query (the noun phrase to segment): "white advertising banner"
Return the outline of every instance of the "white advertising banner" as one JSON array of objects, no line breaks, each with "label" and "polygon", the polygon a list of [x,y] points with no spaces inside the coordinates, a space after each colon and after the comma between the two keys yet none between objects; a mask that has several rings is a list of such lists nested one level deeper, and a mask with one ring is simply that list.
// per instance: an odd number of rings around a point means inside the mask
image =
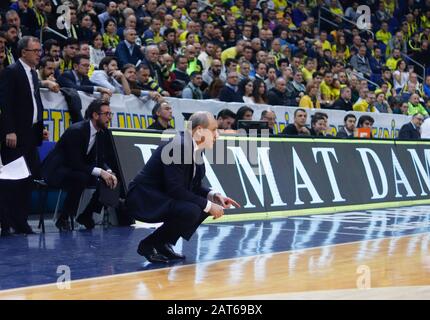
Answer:
[{"label": "white advertising banner", "polygon": [[[111,97],[110,104],[111,108],[114,115],[111,123],[111,127],[118,128],[130,128],[145,129],[153,122],[152,115],[153,101],[144,101],[132,95],[127,96],[119,94],[115,94]],[[50,141],[57,141],[63,132],[70,124],[70,116],[67,110],[67,105],[62,93],[55,93],[44,90],[42,92],[42,100],[45,108],[44,115],[44,121],[50,133]],[[212,100],[195,100],[172,98],[167,98],[173,108],[173,116],[172,125],[178,130],[183,130],[185,121],[183,113],[192,113],[196,111],[208,111],[216,115],[224,108],[228,108],[235,112],[245,103],[229,103]],[[375,119],[373,134],[374,137],[383,138],[395,138],[401,126],[409,121],[409,117],[401,115],[374,113],[367,113]],[[275,132],[280,133],[286,125],[293,122],[293,116],[294,112],[297,108],[293,107],[260,105],[247,105],[254,110],[254,120],[259,120],[262,111],[269,109],[275,112],[277,117],[277,122]],[[322,109],[322,111],[328,114],[331,135],[335,135],[339,127],[343,125],[343,121],[344,117],[347,113],[343,111]],[[94,96],[79,91],[83,107],[82,112],[83,114],[89,103],[93,100]],[[365,113],[355,112],[351,112],[357,115],[357,119]],[[309,115],[315,113],[318,109],[309,110]],[[310,122],[310,115],[308,117],[308,125]]]}]

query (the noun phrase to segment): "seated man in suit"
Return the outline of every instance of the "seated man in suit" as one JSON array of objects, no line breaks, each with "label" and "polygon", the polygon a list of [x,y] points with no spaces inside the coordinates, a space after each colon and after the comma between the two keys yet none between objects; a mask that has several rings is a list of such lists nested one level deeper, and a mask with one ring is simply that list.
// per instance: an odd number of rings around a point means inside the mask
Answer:
[{"label": "seated man in suit", "polygon": [[188,129],[182,134],[178,134],[169,142],[161,144],[154,152],[142,171],[138,174],[130,184],[126,200],[126,207],[129,214],[138,220],[151,223],[162,222],[164,224],[146,238],[140,242],[137,252],[151,262],[166,262],[177,259],[185,259],[183,255],[174,252],[172,248],[180,237],[189,240],[200,224],[211,214],[215,219],[220,217],[224,214],[224,210],[232,205],[240,207],[235,201],[202,186],[202,180],[205,175],[205,167],[202,160],[201,150],[212,147],[218,135],[217,130],[217,122],[210,112],[196,112],[190,117]]},{"label": "seated man in suit", "polygon": [[344,126],[340,128],[338,132],[337,133],[336,137],[341,138],[354,138],[355,129],[356,125],[355,126],[356,120],[357,120],[355,115],[350,113],[351,114],[347,114],[344,118]]},{"label": "seated man in suit", "polygon": [[424,120],[424,116],[420,113],[418,112],[413,115],[413,116],[410,122],[402,126],[399,132],[399,134],[398,138],[401,139],[411,139],[416,140],[421,139],[421,135],[420,131],[421,125],[422,125]]},{"label": "seated man in suit", "polygon": [[67,193],[62,214],[56,223],[57,228],[61,231],[69,231],[68,216],[75,216],[83,190],[88,186],[97,184],[97,188],[92,197],[88,205],[81,215],[77,218],[77,222],[83,225],[88,229],[94,228],[94,222],[92,218],[92,212],[101,212],[102,204],[98,201],[99,195],[99,185],[96,178],[111,188],[115,188],[117,184],[117,179],[108,166],[105,161],[105,152],[104,148],[109,132],[107,129],[112,115],[109,105],[105,100],[97,99],[90,103],[86,112],[86,117],[88,120],[79,122],[72,125],[66,130],[54,148],[47,157],[43,163],[42,168],[42,175],[49,185],[65,189]]},{"label": "seated man in suit", "polygon": [[112,91],[106,88],[97,85],[89,80],[88,76],[88,72],[90,67],[90,62],[89,57],[82,55],[76,55],[73,59],[73,70],[69,71],[66,71],[59,77],[58,82],[61,87],[71,88],[91,94],[95,92],[99,92],[103,94],[112,95]]},{"label": "seated man in suit", "polygon": [[121,41],[116,48],[115,55],[118,59],[119,68],[121,69],[123,66],[129,63],[136,65],[138,61],[144,59],[143,53],[141,51],[141,47],[135,43],[137,35],[136,30],[132,28],[128,28],[124,30],[124,36],[125,40]]},{"label": "seated man in suit", "polygon": [[231,72],[229,73],[228,74],[227,81],[223,88],[220,90],[219,95],[218,97],[220,101],[229,102],[243,102],[243,98],[241,93],[238,90],[238,73],[236,72]]}]

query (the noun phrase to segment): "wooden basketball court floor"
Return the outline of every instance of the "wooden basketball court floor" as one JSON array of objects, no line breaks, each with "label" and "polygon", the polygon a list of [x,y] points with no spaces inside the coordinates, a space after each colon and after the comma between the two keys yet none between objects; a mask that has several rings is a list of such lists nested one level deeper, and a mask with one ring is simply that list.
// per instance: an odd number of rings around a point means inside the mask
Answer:
[{"label": "wooden basketball court floor", "polygon": [[296,216],[281,219],[203,224],[189,242],[178,242],[175,249],[187,255],[187,260],[176,264],[158,265],[150,264],[136,253],[137,243],[152,231],[141,226],[101,228],[64,234],[53,231],[43,235],[17,236],[0,239],[0,299],[430,299],[430,206],[416,206],[389,209],[316,215]]}]

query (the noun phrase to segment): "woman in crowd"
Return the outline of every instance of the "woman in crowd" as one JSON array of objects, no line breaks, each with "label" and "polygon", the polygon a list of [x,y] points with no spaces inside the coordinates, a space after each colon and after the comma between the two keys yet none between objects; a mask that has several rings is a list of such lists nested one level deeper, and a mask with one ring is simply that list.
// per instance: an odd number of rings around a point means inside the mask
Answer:
[{"label": "woman in crowd", "polygon": [[248,120],[246,121],[252,120],[254,111],[252,108],[246,106],[242,106],[237,110],[235,121],[233,125],[233,129],[237,130],[238,128],[238,122],[241,120]]},{"label": "woman in crowd", "polygon": [[257,104],[267,104],[267,90],[266,85],[263,80],[257,79],[253,81],[253,93],[254,103]]},{"label": "woman in crowd", "polygon": [[404,86],[405,86],[409,79],[409,72],[406,70],[407,66],[405,61],[400,59],[397,63],[396,69],[393,73],[393,81],[394,89],[396,93],[400,93],[400,92]]},{"label": "woman in crowd", "polygon": [[326,129],[326,120],[322,115],[318,115],[316,114],[311,117],[311,125],[310,134],[311,136],[322,137],[325,135],[324,133]]},{"label": "woman in crowd", "polygon": [[100,33],[94,33],[92,37],[92,39],[90,49],[90,63],[98,68],[99,65],[101,61],[106,55],[104,50],[103,49],[103,41],[102,37]]},{"label": "woman in crowd", "polygon": [[306,94],[301,98],[299,103],[299,107],[312,109],[314,108],[319,109],[321,108],[320,103],[320,102],[317,97],[318,91],[318,87],[315,81],[312,81],[307,84],[306,89]]},{"label": "woman in crowd", "polygon": [[271,88],[275,87],[275,82],[277,78],[277,74],[276,67],[272,66],[271,65],[268,69],[267,74],[267,78],[265,81],[267,91],[268,90],[273,89]]},{"label": "woman in crowd", "polygon": [[93,30],[93,24],[91,18],[89,14],[85,14],[79,18],[79,28],[77,32],[78,33],[78,37],[80,41],[91,42],[92,38]]},{"label": "woman in crowd", "polygon": [[106,51],[112,54],[113,54],[120,41],[120,37],[117,34],[117,26],[115,20],[111,19],[107,19],[104,24],[104,28],[105,32],[103,35],[103,44]]},{"label": "woman in crowd", "polygon": [[208,88],[204,91],[204,99],[213,99],[218,100],[219,93],[223,87],[224,86],[224,82],[220,79],[219,78],[215,78],[211,83]]},{"label": "woman in crowd", "polygon": [[376,102],[374,106],[379,113],[391,113],[393,112],[390,107],[385,98],[385,93],[383,92],[379,92],[376,96]]},{"label": "woman in crowd", "polygon": [[235,46],[237,41],[236,36],[236,32],[234,28],[227,28],[223,33],[224,41],[225,39],[225,44],[226,48],[234,47]]},{"label": "woman in crowd", "polygon": [[338,52],[343,52],[343,58],[344,60],[348,60],[350,56],[350,51],[349,47],[346,42],[346,39],[344,35],[340,35],[337,40],[335,44],[332,47],[332,52],[334,57],[338,56]]},{"label": "woman in crowd", "polygon": [[241,81],[238,86],[239,87],[239,91],[243,97],[243,101],[247,104],[254,104],[253,93],[253,84],[252,80],[248,78]]}]

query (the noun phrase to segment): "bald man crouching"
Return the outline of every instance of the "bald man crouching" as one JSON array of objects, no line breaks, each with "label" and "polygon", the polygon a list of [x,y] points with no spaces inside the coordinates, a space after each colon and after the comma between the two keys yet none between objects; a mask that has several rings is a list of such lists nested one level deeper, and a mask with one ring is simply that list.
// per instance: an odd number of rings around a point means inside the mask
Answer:
[{"label": "bald man crouching", "polygon": [[212,114],[208,112],[196,112],[190,117],[188,127],[184,133],[178,134],[170,141],[163,143],[156,149],[143,169],[130,184],[126,202],[127,212],[137,220],[149,223],[156,223],[163,222],[163,225],[139,243],[137,252],[151,262],[168,262],[172,260],[185,259],[185,256],[173,251],[172,247],[180,237],[189,240],[201,223],[211,214],[215,220],[224,214],[224,209],[232,206],[239,207],[238,203],[232,199],[210,190],[202,186],[202,180],[205,175],[205,167],[203,163],[201,153],[204,149],[211,148],[218,136],[217,129],[217,122]]}]

